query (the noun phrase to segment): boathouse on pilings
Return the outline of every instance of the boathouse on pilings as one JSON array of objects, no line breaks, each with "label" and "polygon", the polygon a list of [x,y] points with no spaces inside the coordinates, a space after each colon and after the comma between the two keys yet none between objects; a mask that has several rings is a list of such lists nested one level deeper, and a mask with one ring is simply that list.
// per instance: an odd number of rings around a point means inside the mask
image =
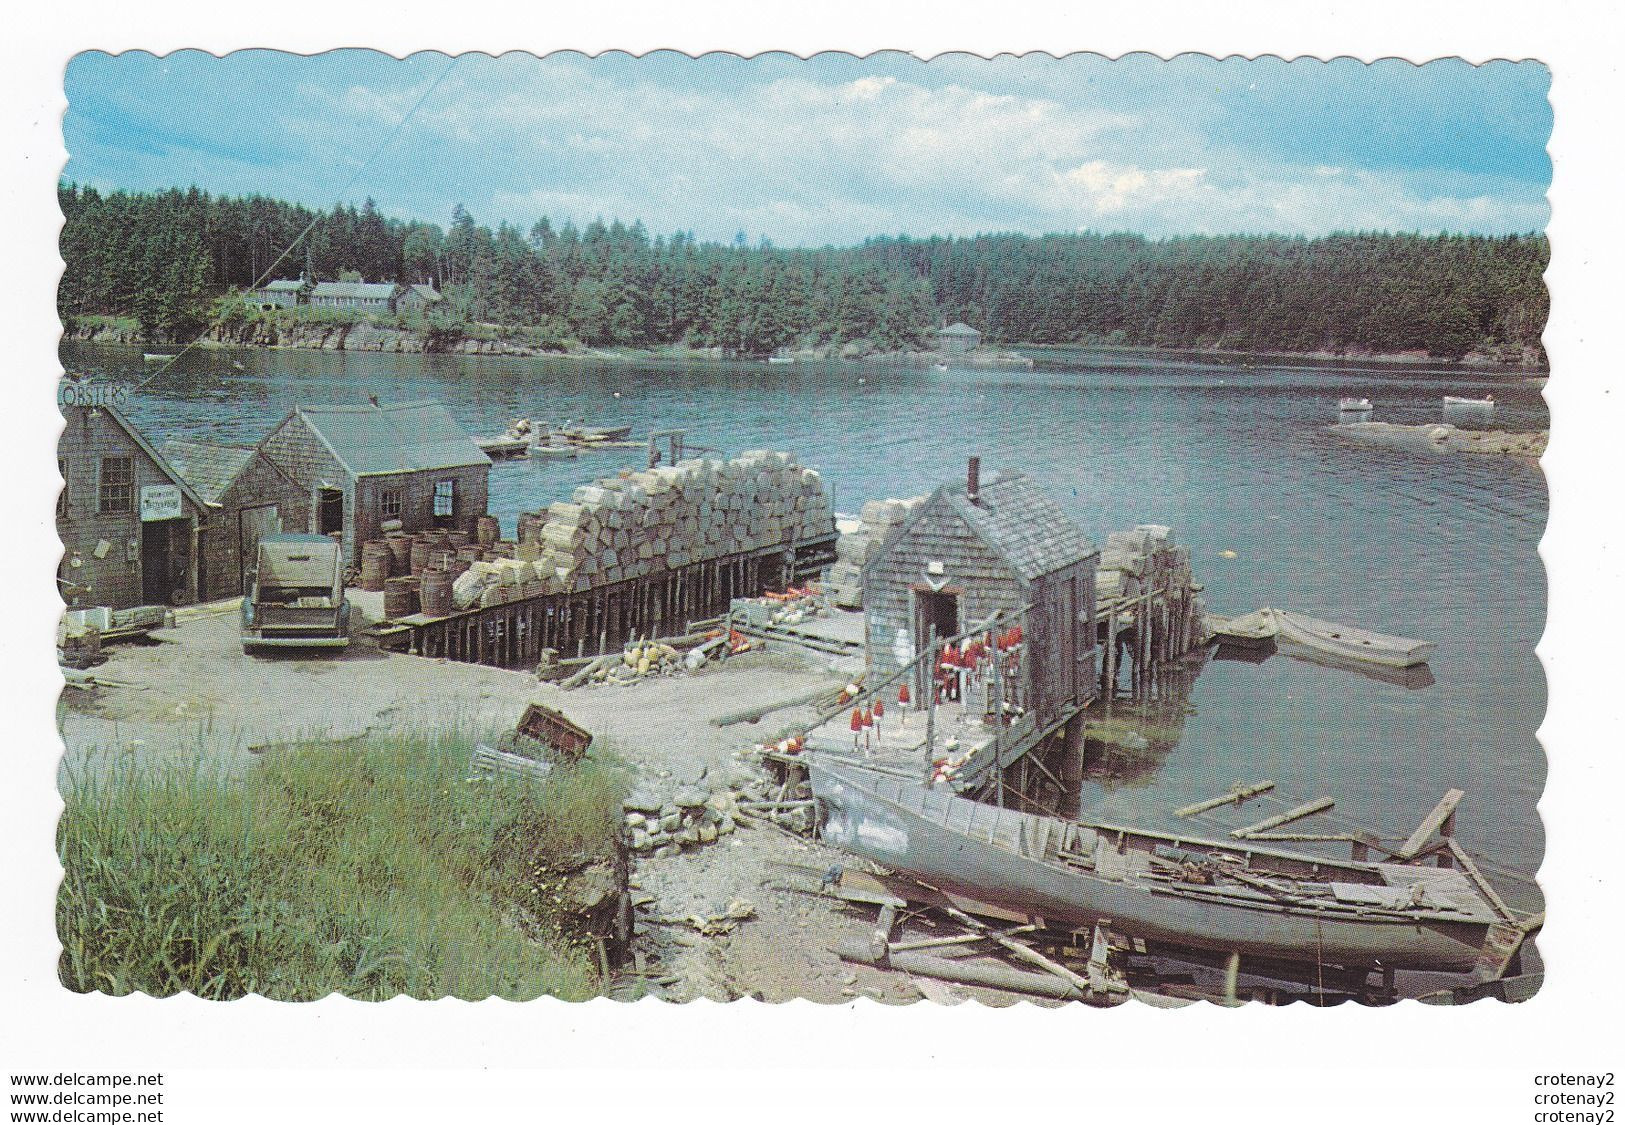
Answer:
[{"label": "boathouse on pilings", "polygon": [[207,507],[209,518],[199,535],[199,600],[210,601],[239,596],[249,589],[248,573],[255,565],[260,538],[279,533],[284,529],[301,530],[308,526],[310,502],[306,492],[256,447],[173,440],[164,444],[163,457],[193,489]]},{"label": "boathouse on pilings", "polygon": [[87,403],[64,406],[65,423],[58,443],[58,466],[65,483],[57,501],[57,527],[65,551],[58,572],[59,589],[66,605],[124,608],[140,605],[189,604],[197,599],[200,581],[198,539],[209,513],[206,504],[154,446],[114,407],[87,398]]},{"label": "boathouse on pilings", "polygon": [[[863,590],[869,682],[882,682],[916,661],[928,637],[947,638],[962,634],[1002,610],[996,631],[1021,626],[1024,650],[1017,684],[1007,686],[1039,731],[1047,731],[1087,706],[1098,693],[1095,629],[1095,582],[1099,551],[1042,489],[1023,473],[1002,473],[981,481],[978,458],[971,458],[966,480],[939,487],[863,566]],[[914,691],[924,700],[935,661],[922,661]]]},{"label": "boathouse on pilings", "polygon": [[308,497],[308,526],[297,529],[284,520],[284,530],[339,536],[347,564],[359,566],[359,544],[381,537],[387,524],[408,532],[441,528],[474,532],[476,519],[487,512],[491,460],[438,402],[383,404],[373,402],[356,406],[296,407],[259,446],[260,451]]}]

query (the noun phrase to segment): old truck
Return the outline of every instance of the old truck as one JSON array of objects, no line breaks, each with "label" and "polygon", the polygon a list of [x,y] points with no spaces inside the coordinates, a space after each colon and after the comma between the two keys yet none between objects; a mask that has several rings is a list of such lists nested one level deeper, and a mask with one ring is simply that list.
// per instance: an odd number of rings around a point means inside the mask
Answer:
[{"label": "old truck", "polygon": [[245,653],[264,647],[343,647],[349,643],[350,606],[344,592],[342,555],[339,544],[331,537],[309,534],[279,534],[261,538],[249,589],[242,601],[242,641]]}]

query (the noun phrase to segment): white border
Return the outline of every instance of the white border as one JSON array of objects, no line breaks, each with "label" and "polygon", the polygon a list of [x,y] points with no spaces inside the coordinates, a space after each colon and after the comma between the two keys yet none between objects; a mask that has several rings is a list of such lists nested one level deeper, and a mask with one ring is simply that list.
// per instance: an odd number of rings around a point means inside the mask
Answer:
[{"label": "white border", "polygon": [[[1532,1122],[1535,1071],[1617,1069],[1618,977],[1614,939],[1621,847],[1606,830],[1618,803],[1621,710],[1615,647],[1620,636],[1619,363],[1612,353],[1620,312],[1619,156],[1620,20],[1612,4],[1463,3],[1046,5],[840,2],[796,5],[797,15],[767,15],[763,5],[602,4],[562,10],[524,3],[427,5],[411,16],[398,4],[120,4],[99,0],[12,12],[5,65],[7,258],[2,293],[9,399],[0,416],[6,501],[0,682],[15,735],[4,742],[0,821],[6,839],[0,1057],[6,1069],[163,1070],[171,1075],[170,1121],[269,1121],[295,1110],[309,1120],[441,1121],[474,1107],[552,1117],[575,1112],[789,1118],[865,1115],[882,1105],[1004,1115],[1035,1099],[1064,1115],[1238,1121],[1306,1109],[1322,1121],[1418,1121],[1439,1116]],[[1385,57],[1541,58],[1554,70],[1553,315],[1548,334],[1554,440],[1546,465],[1551,486],[1549,630],[1540,648],[1550,679],[1545,800],[1548,985],[1531,1004],[1457,1009],[1222,1011],[1201,1006],[1179,1013],[953,1009],[736,1005],[641,1006],[330,1000],[311,1006],[69,996],[55,982],[53,925],[57,674],[44,656],[56,610],[47,592],[58,548],[52,529],[56,246],[62,67],[77,49],[278,47],[306,52],[354,44],[405,54],[417,49],[846,50],[1093,50]]]}]

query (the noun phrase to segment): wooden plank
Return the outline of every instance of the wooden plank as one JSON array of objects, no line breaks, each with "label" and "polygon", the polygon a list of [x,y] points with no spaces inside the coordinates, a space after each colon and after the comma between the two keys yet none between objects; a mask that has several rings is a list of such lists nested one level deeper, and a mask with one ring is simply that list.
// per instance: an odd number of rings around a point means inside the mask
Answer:
[{"label": "wooden plank", "polygon": [[1410,836],[1396,854],[1400,859],[1411,859],[1418,853],[1432,836],[1454,812],[1457,806],[1464,796],[1464,791],[1457,789],[1450,789]]},{"label": "wooden plank", "polygon": [[1473,882],[1501,917],[1510,922],[1516,921],[1515,915],[1482,874],[1469,856],[1453,838],[1447,838],[1447,846],[1464,872]]},{"label": "wooden plank", "polygon": [[1277,815],[1247,826],[1233,830],[1228,834],[1233,838],[1245,838],[1260,832],[1265,832],[1292,822],[1329,810],[1336,805],[1332,797],[1322,797],[1304,803]]},{"label": "wooden plank", "polygon": [[1235,784],[1228,793],[1173,810],[1173,816],[1184,818],[1189,817],[1228,804],[1238,804],[1273,789],[1276,783],[1271,780],[1250,785]]}]

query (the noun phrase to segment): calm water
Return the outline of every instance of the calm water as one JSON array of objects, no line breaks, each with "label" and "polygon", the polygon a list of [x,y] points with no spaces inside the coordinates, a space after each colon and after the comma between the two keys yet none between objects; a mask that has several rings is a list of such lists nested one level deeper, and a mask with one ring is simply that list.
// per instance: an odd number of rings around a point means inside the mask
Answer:
[{"label": "calm water", "polygon": [[[1465,845],[1513,869],[1535,871],[1544,846],[1536,808],[1546,769],[1534,735],[1545,710],[1545,683],[1534,653],[1545,619],[1545,575],[1536,553],[1548,506],[1540,471],[1512,460],[1395,452],[1357,445],[1327,433],[1341,394],[1370,396],[1377,421],[1436,422],[1443,392],[1496,396],[1496,427],[1533,430],[1548,425],[1540,392],[1517,375],[1083,352],[1038,352],[1034,371],[940,371],[860,365],[668,364],[305,352],[195,352],[138,394],[127,411],[149,435],[254,443],[295,404],[438,398],[474,434],[498,434],[514,416],[688,430],[690,441],[732,453],[751,448],[788,448],[825,474],[839,511],[855,511],[865,498],[915,495],[963,472],[965,456],[1034,474],[1093,537],[1144,522],[1168,524],[1190,548],[1211,609],[1234,614],[1268,604],[1439,643],[1431,686],[1414,690],[1277,656],[1261,664],[1211,660],[1195,680],[1181,737],[1159,762],[1093,776],[1082,797],[1085,815],[1146,825],[1166,823],[1166,810],[1244,781],[1272,779],[1292,798],[1333,794],[1349,818],[1403,836],[1450,786],[1466,790],[1458,827]],[[511,535],[515,513],[566,496],[576,485],[630,464],[639,453],[604,453],[567,461],[497,465],[492,474],[493,507]],[[127,350],[65,345],[64,366],[124,382],[145,377],[140,355]]]}]

